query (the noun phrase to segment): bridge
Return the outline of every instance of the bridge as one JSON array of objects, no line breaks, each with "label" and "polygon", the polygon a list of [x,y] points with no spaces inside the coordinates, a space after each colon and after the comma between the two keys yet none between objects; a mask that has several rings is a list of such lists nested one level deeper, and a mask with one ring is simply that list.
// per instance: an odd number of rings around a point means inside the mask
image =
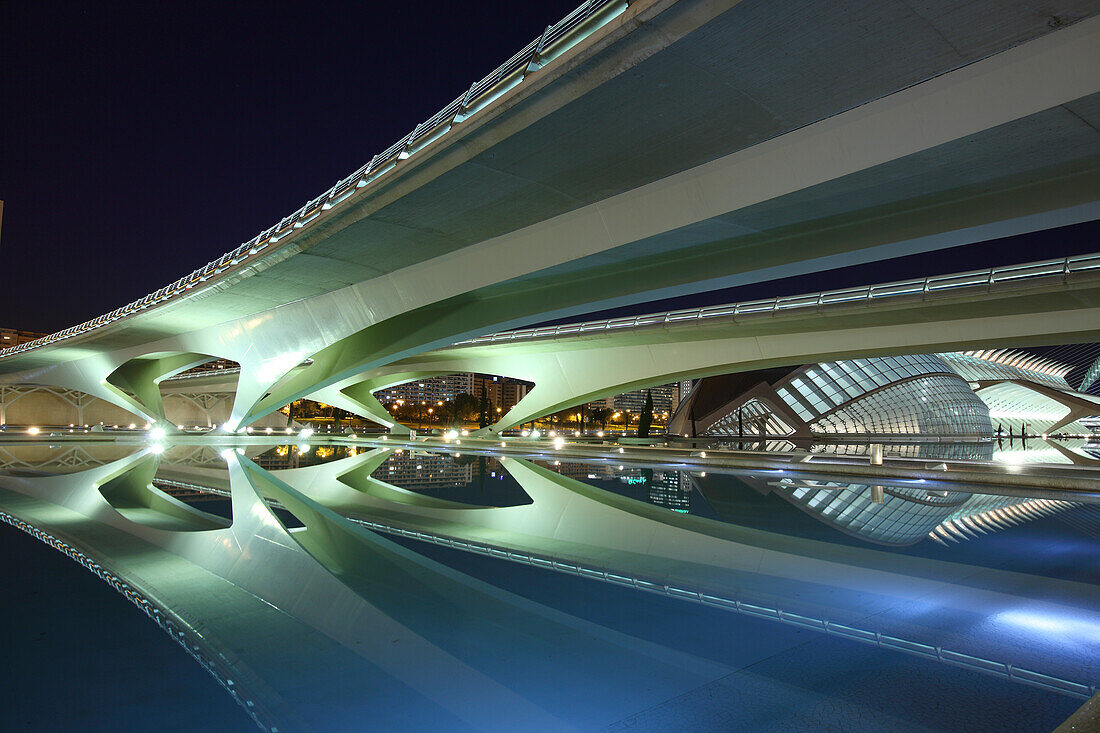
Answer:
[{"label": "bridge", "polygon": [[[1,354],[2,380],[80,390],[163,424],[158,381],[212,357],[234,360],[242,369],[226,430],[236,430],[291,401],[386,365],[463,340],[602,308],[919,252],[1096,219],[1100,138],[1092,124],[1100,88],[1100,21],[1089,4],[1068,2],[1051,18],[996,8],[1003,20],[994,31],[978,20],[993,8],[973,3],[961,14],[945,3],[917,17],[901,4],[867,4],[867,23],[859,28],[811,2],[781,22],[761,3],[640,0],[587,3],[389,149],[289,217],[204,268],[121,309]],[[856,58],[876,58],[872,74]],[[912,41],[898,49],[896,33]]]},{"label": "bridge", "polygon": [[[1100,338],[1100,255],[1089,255],[1001,268],[781,298],[493,334],[397,361],[355,376],[313,394],[318,400],[395,427],[392,418],[370,393],[413,379],[463,372],[498,374],[534,382],[535,388],[489,429],[497,433],[553,412],[596,399],[652,385],[737,371],[864,356],[908,354],[1021,344],[1089,342]],[[1096,404],[1078,409],[1094,415]]]},{"label": "bridge", "polygon": [[[502,432],[547,413],[619,392],[678,379],[830,359],[1100,341],[1100,253],[767,300],[592,321],[593,312],[1050,229],[1100,219],[1100,13],[1091,1],[1055,0],[1044,13],[992,3],[862,2],[844,14],[823,0],[783,6],[750,0],[589,0],[365,165],[284,219],[206,266],[121,308],[37,341],[0,351],[0,388],[70,393],[78,411],[96,398],[157,426],[149,433],[23,436],[0,475],[0,520],[33,534],[104,578],[172,635],[267,730],[349,727],[346,690],[369,690],[383,700],[372,725],[454,729],[567,729],[613,724],[653,702],[706,688],[741,667],[674,650],[486,583],[402,545],[409,539],[773,621],[1079,698],[1094,696],[1099,678],[1097,586],[972,564],[888,553],[881,545],[954,540],[1096,500],[1095,464],[1074,451],[1066,468],[889,459],[708,455],[696,449],[558,446],[501,439]],[[374,471],[400,452],[459,454],[457,439],[336,439],[350,457],[303,468],[267,470],[251,459],[284,440],[245,433],[291,401],[309,396],[402,431],[371,393],[412,378],[472,371],[525,379],[536,387],[507,414],[460,448],[498,461],[527,501],[508,506],[480,505],[429,496],[380,479]],[[833,543],[658,509],[589,486],[542,465],[570,458],[614,462],[671,465],[719,507],[744,487],[817,512],[864,544]],[[218,436],[181,436],[167,420],[165,401],[196,393],[225,395]],[[1051,655],[1049,630],[1033,621],[1067,623],[1079,644]],[[222,515],[183,501],[164,487],[229,499]],[[240,369],[196,376],[183,374],[213,359],[233,360]]]}]

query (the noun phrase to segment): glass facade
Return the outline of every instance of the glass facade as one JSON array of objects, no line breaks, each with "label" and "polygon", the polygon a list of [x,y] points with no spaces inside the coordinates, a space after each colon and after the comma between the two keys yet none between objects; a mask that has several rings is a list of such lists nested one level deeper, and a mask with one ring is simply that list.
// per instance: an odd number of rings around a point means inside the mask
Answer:
[{"label": "glass facade", "polygon": [[719,436],[735,435],[781,437],[795,434],[841,436],[895,435],[977,437],[990,437],[993,431],[988,408],[963,379],[942,359],[935,355],[909,355],[894,357],[876,357],[814,364],[792,371],[774,384],[774,393],[795,415],[782,411],[786,417],[777,416],[774,409],[757,397],[748,398],[738,406],[735,394],[728,412],[706,428],[704,434]]},{"label": "glass facade", "polygon": [[879,357],[823,363],[807,367],[787,380],[787,384],[777,388],[777,392],[798,415],[808,423],[844,404],[868,393],[896,382],[928,374],[952,374],[950,368],[935,355],[912,355],[895,357]]},{"label": "glass facade", "polygon": [[903,381],[867,395],[824,415],[812,424],[814,431],[823,434],[887,434],[984,436],[991,435],[992,429],[988,409],[962,379],[944,375],[935,375]]},{"label": "glass facade", "polygon": [[777,416],[769,406],[757,399],[750,399],[739,408],[721,417],[705,430],[703,434],[720,436],[741,435],[750,437],[759,436],[786,436],[794,432],[794,428]]},{"label": "glass facade", "polygon": [[881,503],[873,502],[869,485],[823,482],[814,485],[785,488],[784,483],[794,483],[786,479],[777,485],[781,494],[798,507],[845,532],[876,543],[897,546],[913,544],[922,540],[938,525],[953,515],[969,498],[970,494],[951,492],[944,496],[936,496],[922,490],[899,488],[885,488]]}]

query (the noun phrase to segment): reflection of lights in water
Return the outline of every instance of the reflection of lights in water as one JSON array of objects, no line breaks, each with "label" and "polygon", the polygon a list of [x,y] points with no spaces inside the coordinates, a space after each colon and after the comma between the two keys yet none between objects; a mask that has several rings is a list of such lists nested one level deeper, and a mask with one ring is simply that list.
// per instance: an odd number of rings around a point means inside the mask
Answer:
[{"label": "reflection of lights in water", "polygon": [[1094,617],[1075,617],[1064,613],[1054,612],[1045,613],[1039,611],[1013,610],[1000,613],[993,618],[994,622],[1007,624],[1035,632],[1058,635],[1066,642],[1082,642],[1100,644],[1100,620]]},{"label": "reflection of lights in water", "polygon": [[992,461],[1012,466],[1016,466],[1028,463],[1053,463],[1068,464],[1072,461],[1057,450],[1050,448],[1032,450],[994,450]]}]

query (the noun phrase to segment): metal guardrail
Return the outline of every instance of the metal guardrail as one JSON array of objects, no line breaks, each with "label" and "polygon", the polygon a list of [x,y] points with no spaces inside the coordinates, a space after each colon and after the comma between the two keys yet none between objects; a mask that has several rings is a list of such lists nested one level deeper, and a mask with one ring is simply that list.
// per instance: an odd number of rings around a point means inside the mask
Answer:
[{"label": "metal guardrail", "polygon": [[235,375],[241,372],[240,366],[221,369],[187,371],[161,380],[161,383],[208,377],[219,377],[225,375]]},{"label": "metal guardrail", "polygon": [[687,321],[769,315],[800,309],[817,309],[827,305],[869,303],[905,297],[922,297],[931,293],[967,290],[988,290],[999,284],[1040,282],[1044,280],[1058,279],[1065,283],[1072,274],[1100,271],[1100,253],[1017,265],[816,293],[759,300],[619,318],[591,321],[538,328],[507,331],[458,342],[462,345],[520,341],[599,331],[650,326]]},{"label": "metal guardrail", "polygon": [[269,246],[309,224],[450,130],[452,126],[468,119],[501,95],[523,81],[528,73],[540,68],[622,13],[635,0],[587,0],[559,22],[546,28],[542,34],[481,80],[474,82],[468,90],[359,169],[273,226],[215,260],[155,292],[99,317],[33,341],[0,350],[0,359],[52,344],[104,326],[181,295],[229,269],[241,267]]}]

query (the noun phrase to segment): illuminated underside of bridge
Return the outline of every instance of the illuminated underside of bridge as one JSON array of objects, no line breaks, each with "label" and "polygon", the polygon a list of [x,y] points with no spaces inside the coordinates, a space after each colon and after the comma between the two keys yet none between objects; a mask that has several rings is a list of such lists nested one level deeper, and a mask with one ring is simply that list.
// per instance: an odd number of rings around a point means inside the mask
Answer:
[{"label": "illuminated underside of bridge", "polygon": [[[993,10],[980,4],[916,16],[901,5],[868,4],[878,20],[858,27],[809,2],[778,19],[765,4],[642,0],[631,3],[589,3],[387,151],[293,215],[204,269],[111,314],[0,355],[0,379],[7,383],[32,383],[79,390],[163,423],[158,380],[216,356],[242,365],[234,406],[223,428],[234,431],[300,397],[460,340],[595,309],[930,250],[1095,219],[1100,199],[1100,58],[1100,20],[1068,2],[1055,22],[999,8],[996,30],[976,20]],[[873,71],[858,59],[876,58]]]}]

